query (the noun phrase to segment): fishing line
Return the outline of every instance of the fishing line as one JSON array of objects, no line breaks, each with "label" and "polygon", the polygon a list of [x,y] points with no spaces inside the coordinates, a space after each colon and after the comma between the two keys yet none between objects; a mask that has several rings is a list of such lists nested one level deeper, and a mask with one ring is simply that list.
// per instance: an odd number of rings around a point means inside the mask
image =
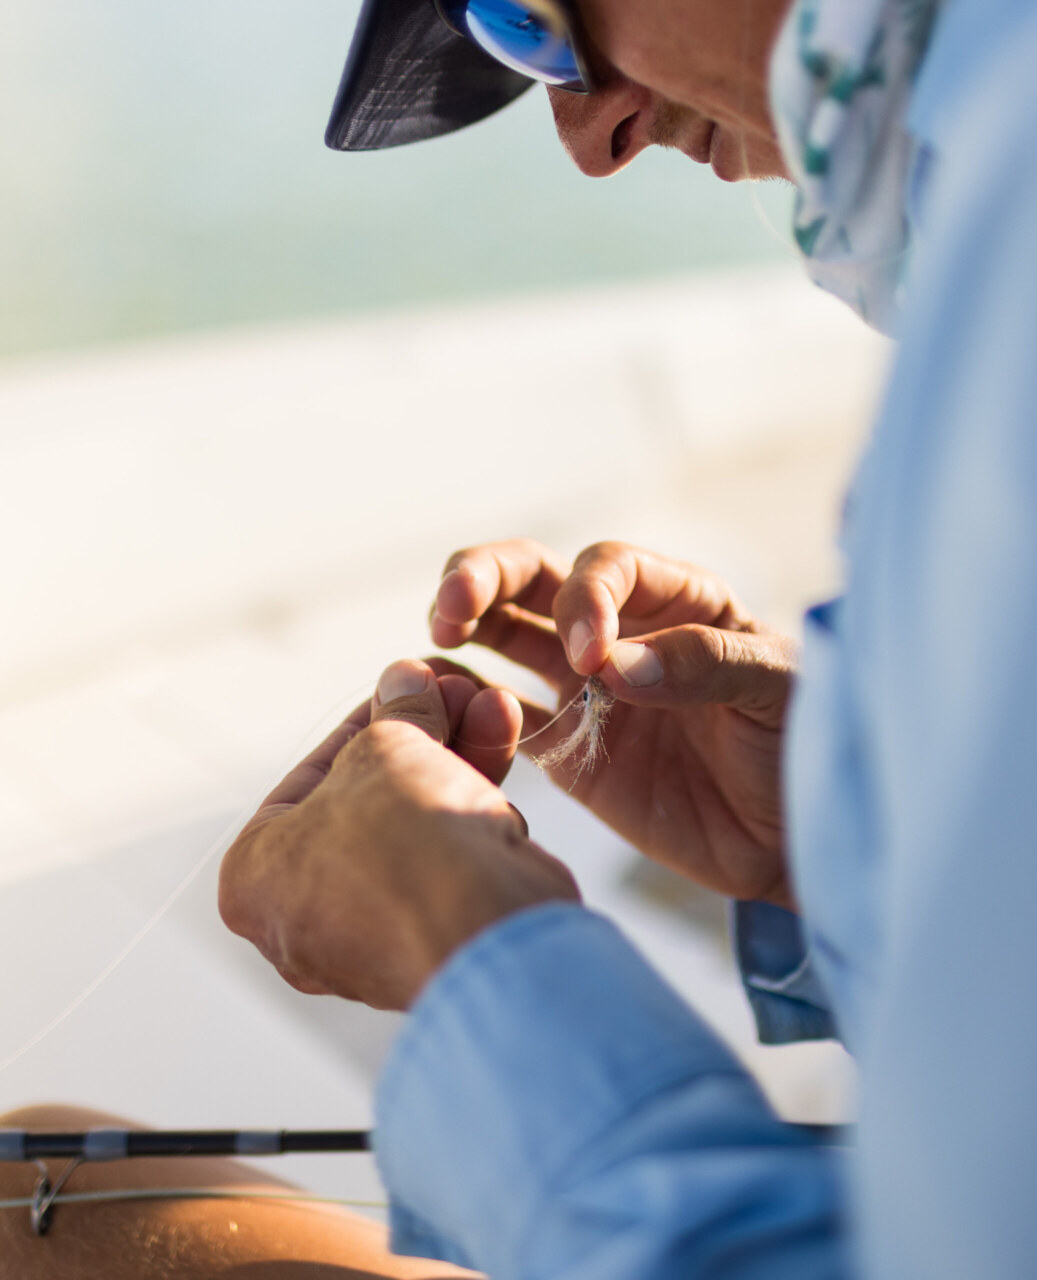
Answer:
[{"label": "fishing line", "polygon": [[[79,1009],[120,968],[217,856],[225,852],[233,838],[253,815],[271,788],[265,785],[212,843],[141,926],[107,964],[64,1006],[39,1030],[0,1061],[0,1075],[45,1040]],[[611,696],[593,676],[556,715],[539,729],[520,739],[517,745],[528,743],[543,733],[582,701],[584,705],[580,722],[572,734],[542,756],[532,758],[541,769],[549,769],[575,755],[578,759],[577,777],[594,762],[600,751],[600,728],[603,723],[600,692],[588,693],[595,685],[606,694],[611,707]],[[301,737],[291,755],[291,764],[281,771],[281,777],[294,766],[319,729],[347,703],[366,693],[370,696],[375,685],[368,682],[336,701]]]},{"label": "fishing line", "polygon": [[[51,1203],[53,1207],[78,1203],[95,1203],[166,1199],[231,1200],[273,1200],[384,1210],[389,1207],[387,1202],[320,1196],[305,1192],[281,1191],[247,1191],[228,1188],[204,1188],[150,1188],[72,1193],[65,1193],[55,1197]],[[0,1200],[0,1210],[24,1208],[32,1208],[37,1201],[31,1197]]]},{"label": "fishing line", "polygon": [[558,712],[539,729],[518,739],[515,745],[520,746],[532,741],[552,727],[580,702],[584,698],[586,686],[585,684]]},{"label": "fishing line", "polygon": [[519,738],[514,744],[508,743],[496,747],[472,742],[461,738],[454,738],[453,740],[457,745],[476,747],[482,750],[509,750],[513,746],[521,746],[535,739],[552,727],[570,711],[583,701],[586,705],[588,698],[588,689],[593,682],[603,688],[595,677],[591,677],[581,686],[570,700],[558,710],[556,714],[542,726],[529,734]]},{"label": "fishing line", "polygon": [[[0,1061],[0,1075],[49,1036],[85,1003],[119,968],[169,911],[218,854],[224,852],[232,838],[252,816],[270,790],[269,786],[264,786],[206,850],[145,922],[100,972],[43,1027],[20,1046]],[[297,758],[319,729],[344,704],[372,689],[372,684],[368,682],[337,700],[301,737],[292,754],[292,767],[298,762]]]},{"label": "fishing line", "polygon": [[[759,196],[759,188],[764,180],[752,179],[746,183],[757,219],[771,238],[782,250],[787,257],[800,262],[801,256],[790,236],[782,232],[774,222]],[[743,163],[747,163],[748,157],[747,148],[743,137]],[[777,182],[783,182],[783,179],[772,179]]]},{"label": "fishing line", "polygon": [[594,767],[600,755],[608,756],[604,744],[604,729],[616,699],[598,677],[591,676],[570,705],[582,700],[580,720],[572,732],[552,748],[532,759],[543,772],[572,761],[576,767],[570,786],[571,791],[583,772]]},{"label": "fishing line", "polygon": [[6,1070],[45,1039],[81,1006],[121,965],[157,924],[247,819],[244,813],[219,836],[217,840],[201,857],[145,923],[103,969],[48,1023],[16,1050],[0,1061],[0,1073]]},{"label": "fishing line", "polygon": [[[616,698],[597,676],[590,676],[569,702],[541,728],[517,740],[514,746],[523,745],[538,737],[554,725],[571,710],[580,707],[580,718],[572,732],[541,755],[531,754],[530,759],[543,772],[549,772],[561,764],[575,763],[575,771],[568,790],[572,791],[582,774],[593,767],[602,755],[609,758],[604,743],[604,730]],[[508,743],[496,748],[469,742],[463,739],[453,739],[460,745],[466,745],[485,750],[511,750],[512,744]]]}]

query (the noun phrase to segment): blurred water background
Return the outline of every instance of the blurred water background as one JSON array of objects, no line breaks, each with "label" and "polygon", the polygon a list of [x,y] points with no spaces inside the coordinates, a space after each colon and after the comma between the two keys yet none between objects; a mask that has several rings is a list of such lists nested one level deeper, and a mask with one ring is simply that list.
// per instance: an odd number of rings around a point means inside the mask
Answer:
[{"label": "blurred water background", "polygon": [[[55,0],[0,0],[0,313],[0,356],[169,332],[385,307],[418,301],[493,295],[779,259],[785,252],[744,187],[726,187],[682,156],[653,149],[608,183],[578,174],[557,143],[546,96],[539,87],[481,126],[423,146],[347,156],[325,150],[322,136],[359,7],[355,0],[93,0],[87,5]],[[776,184],[761,194],[773,223],[782,226],[789,195]]]}]

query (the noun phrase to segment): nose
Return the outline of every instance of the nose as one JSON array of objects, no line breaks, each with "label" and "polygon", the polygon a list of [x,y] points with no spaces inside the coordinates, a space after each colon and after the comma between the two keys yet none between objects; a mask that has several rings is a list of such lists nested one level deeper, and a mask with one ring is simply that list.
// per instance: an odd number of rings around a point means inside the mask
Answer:
[{"label": "nose", "polygon": [[560,141],[581,172],[591,177],[608,177],[622,169],[641,151],[651,144],[652,98],[650,91],[618,73],[614,73],[590,94],[578,94],[549,87],[548,92]]}]

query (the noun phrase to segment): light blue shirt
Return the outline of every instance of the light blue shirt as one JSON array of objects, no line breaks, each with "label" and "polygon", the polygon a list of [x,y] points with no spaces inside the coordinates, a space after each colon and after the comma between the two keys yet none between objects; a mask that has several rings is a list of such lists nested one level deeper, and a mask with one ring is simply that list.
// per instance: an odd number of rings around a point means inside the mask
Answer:
[{"label": "light blue shirt", "polygon": [[608,922],[576,906],[552,905],[509,918],[457,953],[417,1002],[381,1082],[377,1107],[377,1155],[393,1200],[393,1240],[398,1251],[435,1254],[488,1271],[496,1280],[843,1280],[1033,1280],[1037,1272],[1037,1019],[1031,1009],[1037,969],[1037,96],[1037,5],[1029,0],[949,0],[918,80],[909,123],[918,142],[910,213],[922,229],[897,363],[872,444],[852,492],[845,538],[850,580],[845,598],[808,615],[801,682],[788,735],[793,864],[807,934],[774,908],[741,908],[737,948],[762,1035],[772,1040],[839,1033],[860,1060],[862,1107],[857,1150],[822,1145],[776,1119],[738,1063]]}]

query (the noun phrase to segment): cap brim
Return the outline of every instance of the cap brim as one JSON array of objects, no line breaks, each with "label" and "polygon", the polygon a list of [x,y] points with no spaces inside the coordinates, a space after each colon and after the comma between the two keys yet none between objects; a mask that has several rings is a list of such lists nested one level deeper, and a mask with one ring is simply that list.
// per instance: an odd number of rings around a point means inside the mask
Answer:
[{"label": "cap brim", "polygon": [[365,0],[324,139],[330,148],[345,151],[381,149],[442,136],[480,120],[507,105],[536,82],[494,61],[469,41],[455,34],[440,20],[430,0]]}]

